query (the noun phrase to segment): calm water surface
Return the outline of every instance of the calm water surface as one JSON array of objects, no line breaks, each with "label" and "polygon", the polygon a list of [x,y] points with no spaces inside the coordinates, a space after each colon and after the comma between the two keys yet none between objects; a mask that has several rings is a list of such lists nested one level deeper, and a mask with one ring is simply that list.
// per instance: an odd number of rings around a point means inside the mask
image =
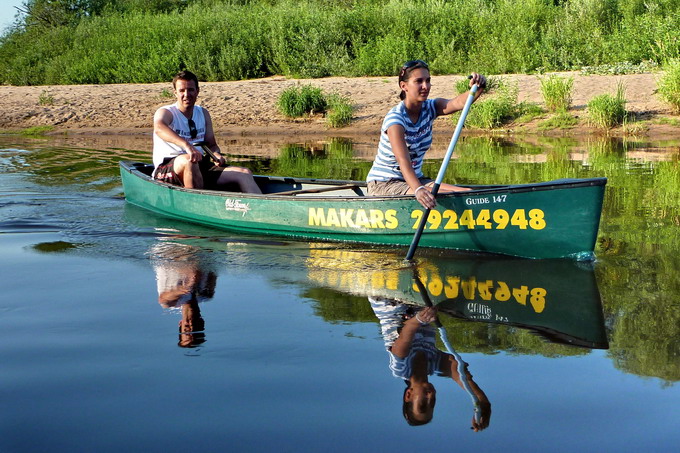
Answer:
[{"label": "calm water surface", "polygon": [[[517,260],[419,250],[417,273],[403,265],[404,250],[305,243],[236,235],[166,219],[125,204],[116,165],[120,159],[150,160],[149,152],[103,144],[4,137],[0,138],[0,238],[1,311],[0,448],[1,452],[240,451],[489,451],[497,449],[532,451],[676,451],[679,445],[680,313],[680,177],[678,144],[625,142],[597,139],[579,143],[563,140],[521,144],[488,139],[467,139],[459,145],[446,179],[463,183],[517,183],[569,177],[605,176],[609,178],[595,263]],[[488,397],[492,414],[484,413],[485,431],[473,432],[473,398],[449,375],[458,376],[455,366],[428,380],[436,388],[436,404],[431,423],[411,427],[401,414],[405,382],[393,376],[384,343],[414,303],[423,305],[427,297],[440,306],[440,318],[456,357],[467,362],[471,385]],[[258,173],[359,179],[365,177],[372,149],[340,140],[301,145],[266,144],[253,140],[225,144],[236,160]],[[432,331],[438,349],[447,351],[438,331]],[[435,174],[439,161],[431,161],[427,172]]]}]

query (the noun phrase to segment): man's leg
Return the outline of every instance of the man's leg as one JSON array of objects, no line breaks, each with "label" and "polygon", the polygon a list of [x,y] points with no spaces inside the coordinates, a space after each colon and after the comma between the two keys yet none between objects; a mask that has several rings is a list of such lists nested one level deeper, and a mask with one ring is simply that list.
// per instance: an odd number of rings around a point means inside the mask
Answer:
[{"label": "man's leg", "polygon": [[231,166],[224,169],[217,180],[217,185],[222,186],[230,184],[238,184],[241,191],[245,193],[253,193],[260,194],[262,193],[255,181],[252,173],[249,169],[241,167],[231,167]]},{"label": "man's leg", "polygon": [[202,174],[201,174],[198,163],[191,163],[189,154],[184,154],[177,156],[174,160],[173,170],[183,182],[184,188],[203,189],[204,185]]}]

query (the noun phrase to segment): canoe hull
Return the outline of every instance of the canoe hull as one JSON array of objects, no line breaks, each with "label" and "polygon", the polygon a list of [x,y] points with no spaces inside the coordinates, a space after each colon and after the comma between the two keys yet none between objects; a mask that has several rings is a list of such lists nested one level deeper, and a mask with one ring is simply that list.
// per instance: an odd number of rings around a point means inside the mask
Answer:
[{"label": "canoe hull", "polygon": [[[368,197],[360,195],[340,196],[331,193],[285,196],[271,194],[259,195],[228,192],[190,190],[154,181],[146,175],[149,167],[122,161],[121,176],[127,201],[137,206],[176,218],[233,231],[304,239],[357,242],[384,245],[408,246],[412,241],[415,229],[423,214],[422,207],[411,197]],[[507,186],[479,186],[470,192],[440,195],[436,209],[431,212],[419,245],[425,247],[486,252],[532,258],[564,258],[591,259],[596,240],[606,179],[596,178],[585,180],[563,180],[547,183]],[[321,181],[281,178],[275,183],[296,188]],[[349,181],[335,181],[343,185]]]}]

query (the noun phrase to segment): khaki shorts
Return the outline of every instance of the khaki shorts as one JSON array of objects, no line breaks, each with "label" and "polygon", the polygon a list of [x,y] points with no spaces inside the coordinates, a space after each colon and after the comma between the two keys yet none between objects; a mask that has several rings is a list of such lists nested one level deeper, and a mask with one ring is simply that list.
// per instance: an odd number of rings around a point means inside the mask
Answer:
[{"label": "khaki shorts", "polygon": [[[374,196],[390,196],[407,195],[410,188],[405,181],[394,179],[386,181],[369,181],[367,184],[367,190],[369,195]],[[420,179],[421,185],[426,185],[434,180],[424,177]]]}]

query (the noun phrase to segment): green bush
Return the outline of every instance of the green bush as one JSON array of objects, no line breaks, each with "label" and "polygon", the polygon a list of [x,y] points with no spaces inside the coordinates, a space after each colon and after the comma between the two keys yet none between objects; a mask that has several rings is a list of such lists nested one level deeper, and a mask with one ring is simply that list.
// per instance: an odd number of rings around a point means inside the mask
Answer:
[{"label": "green bush", "polygon": [[331,127],[342,127],[350,124],[354,111],[353,107],[349,98],[336,93],[333,93],[327,97],[327,102],[328,108],[326,117],[328,125]]},{"label": "green bush", "polygon": [[294,85],[282,91],[277,102],[277,106],[280,112],[285,116],[291,118],[295,118],[325,111],[328,103],[324,94],[320,88],[309,85]]},{"label": "green bush", "polygon": [[588,102],[587,107],[588,115],[588,119],[591,124],[604,129],[610,128],[622,124],[626,117],[625,102],[625,88],[622,82],[618,83],[616,95],[606,94],[598,95]]},{"label": "green bush", "polygon": [[674,59],[664,68],[665,72],[663,76],[661,76],[657,83],[657,90],[660,97],[670,105],[675,113],[680,113],[680,59]]},{"label": "green bush", "polygon": [[[518,116],[518,106],[517,101],[518,89],[516,85],[502,84],[493,95],[481,98],[473,104],[469,111],[466,121],[468,126],[484,129],[492,129],[512,120]],[[459,113],[452,116],[454,122],[458,122]]]},{"label": "green bush", "polygon": [[554,74],[546,77],[540,78],[540,83],[542,95],[548,111],[553,112],[566,112],[569,108],[571,104],[572,98],[571,96],[574,78],[570,77],[562,77]]}]

